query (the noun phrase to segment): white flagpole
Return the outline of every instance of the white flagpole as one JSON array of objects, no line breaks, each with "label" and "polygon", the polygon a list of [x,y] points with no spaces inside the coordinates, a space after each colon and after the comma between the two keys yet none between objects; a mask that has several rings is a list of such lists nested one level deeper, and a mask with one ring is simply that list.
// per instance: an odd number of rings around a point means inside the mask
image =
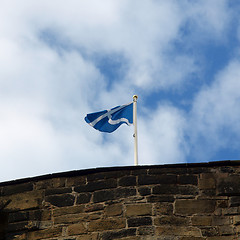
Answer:
[{"label": "white flagpole", "polygon": [[134,165],[137,166],[138,164],[138,147],[137,130],[137,101],[138,97],[139,96],[135,95],[133,97],[133,120],[134,130],[134,134],[133,136],[135,141],[134,142]]}]

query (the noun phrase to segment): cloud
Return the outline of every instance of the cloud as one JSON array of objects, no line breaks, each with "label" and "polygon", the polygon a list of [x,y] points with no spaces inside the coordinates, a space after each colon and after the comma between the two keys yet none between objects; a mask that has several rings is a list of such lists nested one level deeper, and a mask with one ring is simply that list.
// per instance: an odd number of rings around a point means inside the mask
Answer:
[{"label": "cloud", "polygon": [[211,86],[206,86],[200,91],[193,104],[193,108],[191,114],[191,122],[189,131],[193,148],[193,153],[195,156],[196,160],[203,160],[207,158],[209,159],[219,150],[228,148],[231,149],[237,149],[240,142],[239,130],[240,131],[239,123],[240,119],[240,114],[239,105],[240,95],[239,91],[240,85],[239,78],[240,80],[240,63],[238,60],[234,60],[229,63],[229,65],[217,75],[215,80]]},{"label": "cloud", "polygon": [[[187,1],[179,3],[173,0],[167,1],[150,1],[104,0],[100,2],[95,0],[85,1],[46,1],[33,2],[28,0],[20,1],[3,1],[0,11],[0,114],[0,159],[4,167],[0,175],[2,180],[89,167],[121,165],[133,165],[133,148],[132,129],[124,126],[112,135],[105,135],[95,131],[85,124],[83,120],[85,114],[131,101],[131,96],[136,93],[140,93],[140,99],[145,99],[154,92],[156,96],[162,96],[160,90],[166,92],[178,89],[184,92],[189,81],[193,81],[192,76],[204,70],[199,64],[199,55],[189,50],[195,44],[211,38],[219,42],[228,30],[232,12],[230,11],[226,1],[202,1],[198,3]],[[235,107],[237,103],[229,101],[228,94],[237,97],[237,93],[224,93],[228,87],[223,84],[226,78],[223,71],[219,76],[215,84],[203,90],[195,100],[192,112],[188,115],[184,110],[170,104],[163,104],[162,100],[156,99],[156,106],[147,106],[147,103],[140,102],[139,121],[139,152],[141,164],[153,164],[181,162],[185,161],[191,144],[197,146],[200,136],[213,127],[212,139],[220,146],[218,138],[221,127],[226,128],[226,122],[218,120],[225,110],[219,110],[216,104],[217,98],[213,98],[219,90],[228,101],[223,102],[233,125],[239,119],[227,109]],[[194,130],[189,133],[191,142],[186,141],[187,121],[191,121]],[[238,61],[226,68],[237,74]],[[210,102],[214,111],[210,111],[206,102],[199,100],[201,95]],[[217,128],[214,121],[207,117],[209,112],[217,122]],[[108,69],[114,67],[119,74],[114,74]],[[201,83],[197,77],[195,81],[201,90]],[[231,85],[238,84],[229,80]],[[177,43],[181,43],[181,49]],[[151,111],[145,111],[149,107]]]}]

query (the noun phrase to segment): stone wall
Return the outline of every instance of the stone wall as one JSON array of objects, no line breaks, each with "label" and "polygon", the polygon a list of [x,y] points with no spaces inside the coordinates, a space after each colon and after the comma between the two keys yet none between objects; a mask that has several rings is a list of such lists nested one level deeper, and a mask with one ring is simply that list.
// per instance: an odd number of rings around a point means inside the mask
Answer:
[{"label": "stone wall", "polygon": [[0,239],[34,239],[95,240],[124,239],[133,240],[137,239],[194,240],[225,240],[240,239],[240,161],[235,161],[194,164],[108,168],[95,169],[62,173],[0,183]]}]

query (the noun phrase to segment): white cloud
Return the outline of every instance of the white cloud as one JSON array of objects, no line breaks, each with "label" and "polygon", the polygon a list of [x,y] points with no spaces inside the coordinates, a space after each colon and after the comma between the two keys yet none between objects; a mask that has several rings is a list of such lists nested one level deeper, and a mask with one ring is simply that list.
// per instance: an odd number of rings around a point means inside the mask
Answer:
[{"label": "white cloud", "polygon": [[[195,56],[174,49],[174,40],[182,40],[181,28],[191,20],[200,34],[212,33],[212,38],[222,36],[227,28],[229,15],[225,1],[220,1],[213,7],[209,1],[179,3],[173,0],[167,1],[150,1],[104,0],[100,2],[96,0],[84,1],[32,1],[25,0],[21,1],[2,1],[0,12],[0,118],[0,160],[4,167],[0,175],[2,180],[35,175],[52,172],[91,167],[133,164],[133,147],[132,130],[123,126],[113,135],[104,135],[95,131],[84,123],[83,118],[87,112],[102,110],[98,108],[108,108],[131,101],[131,96],[138,91],[147,94],[160,89],[168,89],[184,86],[190,75],[199,71]],[[182,112],[173,107],[165,106],[152,110],[155,118],[151,118],[150,113],[139,116],[139,152],[141,164],[171,163],[184,161],[187,150],[184,139],[185,117]],[[111,88],[107,88],[107,80],[94,61],[95,55],[109,55],[123,56],[127,66],[122,74],[122,79],[113,81]],[[203,111],[208,112],[207,107],[196,100],[195,106],[202,105]],[[198,128],[207,129],[200,119]],[[196,136],[201,131],[196,130]],[[218,21],[221,17],[224,21]]]},{"label": "white cloud", "polygon": [[188,125],[192,128],[189,130],[193,147],[194,154],[197,160],[210,160],[211,156],[218,150],[226,148],[234,149],[239,148],[240,140],[239,131],[240,133],[240,114],[239,105],[240,95],[239,91],[240,85],[240,62],[236,60],[230,63],[226,68],[217,75],[214,83],[210,86],[206,86],[198,95],[193,104],[193,109],[191,115],[191,123]]}]

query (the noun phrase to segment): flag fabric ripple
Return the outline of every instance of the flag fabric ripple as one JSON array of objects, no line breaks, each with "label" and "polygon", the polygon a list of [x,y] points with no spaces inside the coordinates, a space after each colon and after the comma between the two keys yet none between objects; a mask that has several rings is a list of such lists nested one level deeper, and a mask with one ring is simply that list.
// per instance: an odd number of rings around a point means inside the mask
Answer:
[{"label": "flag fabric ripple", "polygon": [[125,123],[129,125],[133,124],[133,102],[127,104],[115,107],[109,110],[99,111],[101,112],[91,113],[86,115],[85,120],[89,125],[98,130],[102,132],[106,132],[110,133],[116,130],[121,124]]}]

